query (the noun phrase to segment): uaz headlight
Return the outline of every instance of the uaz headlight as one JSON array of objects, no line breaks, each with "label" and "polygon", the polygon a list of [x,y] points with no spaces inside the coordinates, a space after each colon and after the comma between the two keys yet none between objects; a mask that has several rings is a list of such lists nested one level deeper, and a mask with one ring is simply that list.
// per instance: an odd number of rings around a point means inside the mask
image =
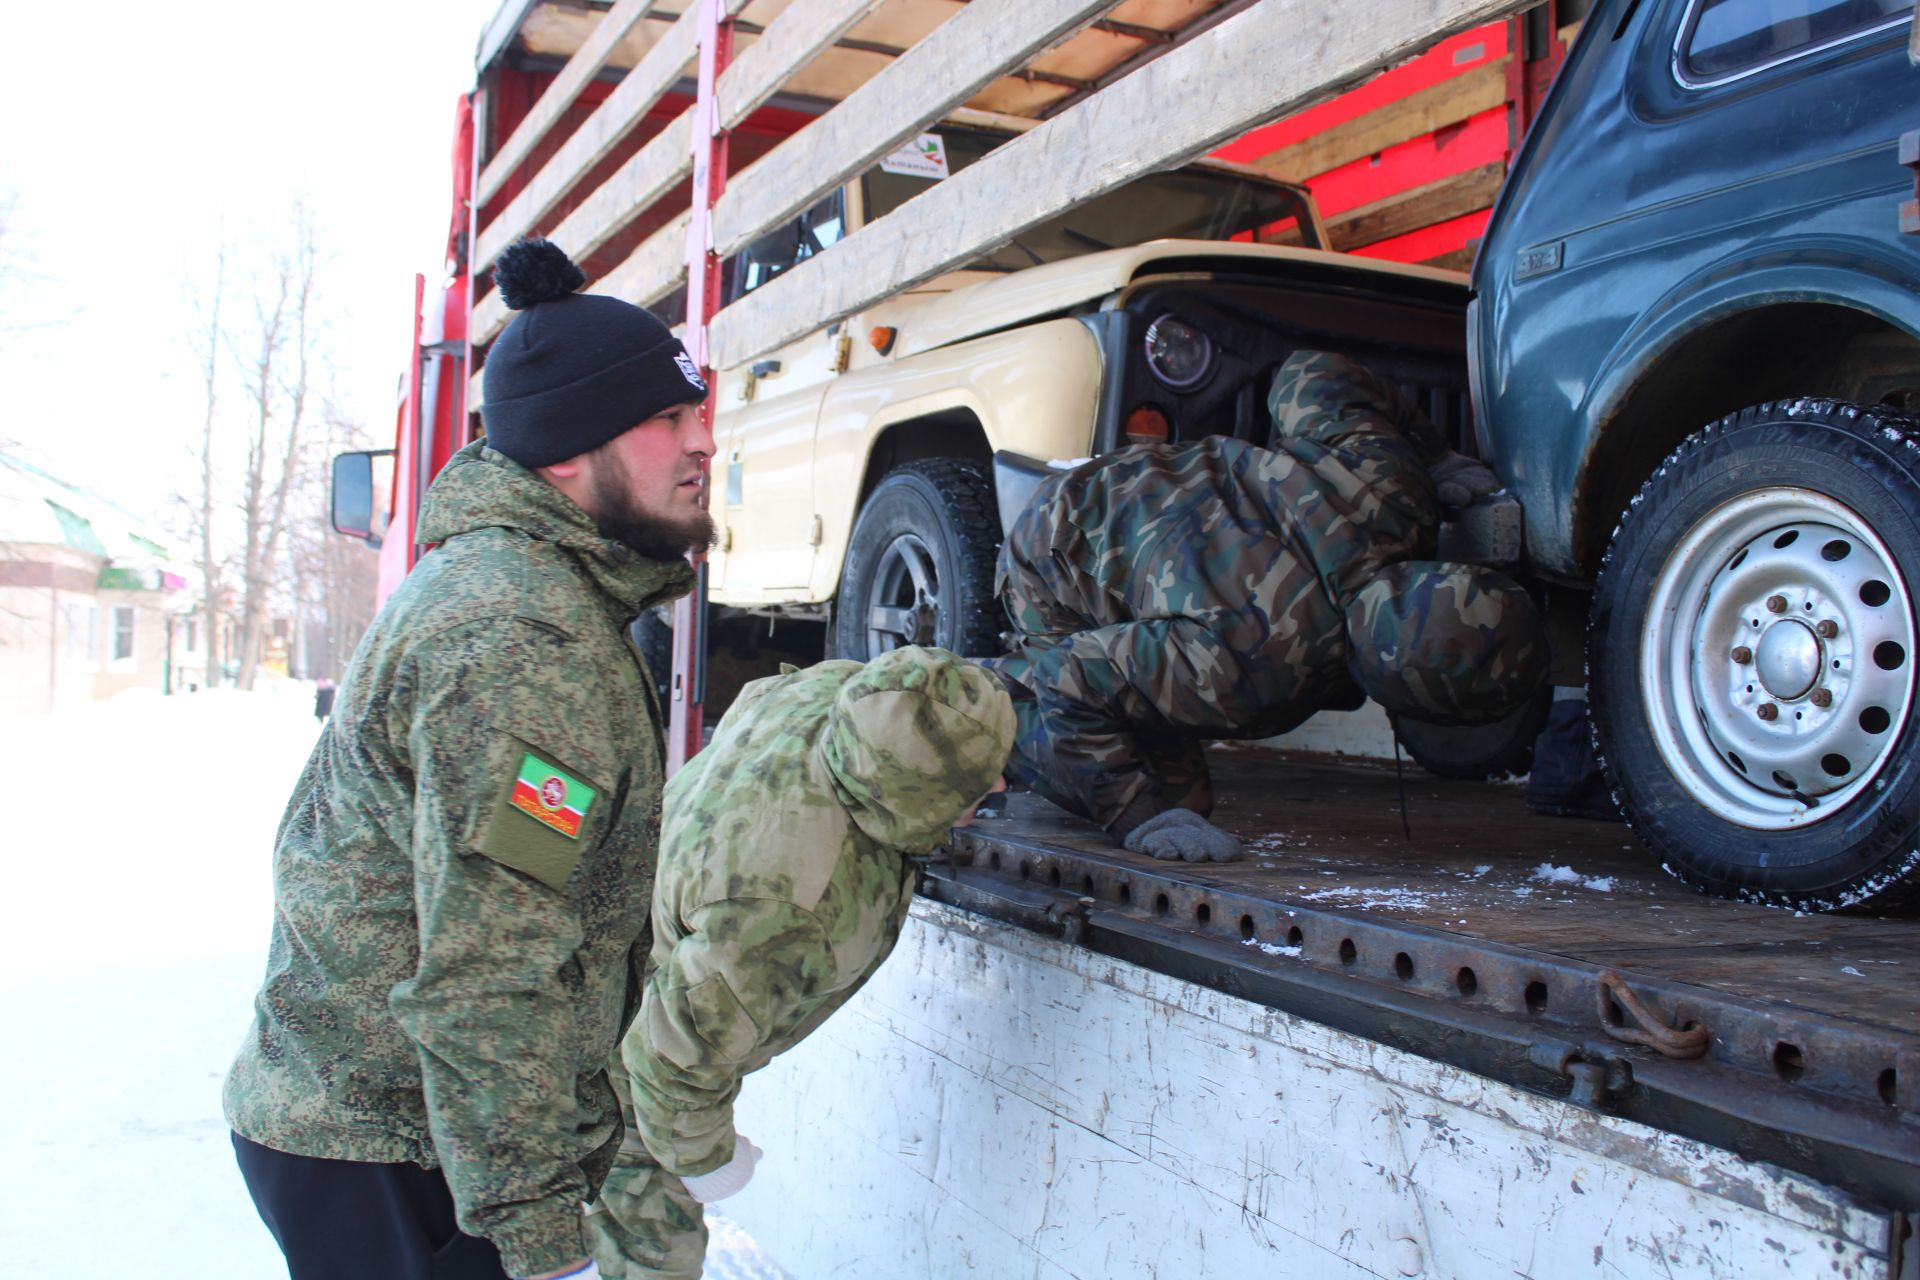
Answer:
[{"label": "uaz headlight", "polygon": [[1192,325],[1169,312],[1149,323],[1145,337],[1145,351],[1149,369],[1158,381],[1173,390],[1186,390],[1201,383],[1211,371],[1213,352],[1210,338]]}]

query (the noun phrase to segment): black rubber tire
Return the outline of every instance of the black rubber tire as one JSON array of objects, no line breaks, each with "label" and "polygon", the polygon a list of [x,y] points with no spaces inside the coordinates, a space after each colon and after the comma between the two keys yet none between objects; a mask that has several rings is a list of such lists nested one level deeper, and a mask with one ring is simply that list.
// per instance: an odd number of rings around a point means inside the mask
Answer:
[{"label": "black rubber tire", "polygon": [[1395,716],[1391,717],[1394,731],[1406,753],[1427,772],[1446,778],[1471,781],[1496,780],[1520,776],[1531,769],[1535,742],[1546,722],[1553,698],[1552,686],[1544,686],[1527,703],[1501,719],[1482,725],[1440,726]]},{"label": "black rubber tire", "polygon": [[631,637],[654,681],[663,716],[671,705],[672,659],[672,625],[670,617],[664,609],[647,609],[636,618],[630,629]]},{"label": "black rubber tire", "polygon": [[1668,872],[1710,894],[1801,910],[1898,909],[1920,901],[1920,734],[1910,714],[1879,766],[1874,783],[1822,820],[1798,828],[1764,829],[1730,821],[1687,790],[1662,757],[1642,685],[1656,676],[1643,669],[1640,641],[1659,576],[1690,530],[1743,494],[1776,487],[1810,491],[1845,505],[1886,546],[1892,567],[1911,589],[1920,588],[1920,419],[1837,401],[1806,399],[1765,403],[1726,417],[1683,441],[1644,485],[1621,519],[1598,577],[1589,623],[1590,696],[1596,751],[1627,818]]},{"label": "black rubber tire", "polygon": [[[991,475],[985,464],[959,459],[928,459],[905,463],[889,472],[873,490],[855,523],[841,577],[830,636],[834,656],[864,661],[907,642],[930,644],[968,657],[997,654],[1003,615],[993,594],[993,571],[1001,537]],[[870,624],[873,598],[909,551],[923,551],[937,588],[933,607],[920,615],[931,620],[916,626],[910,641],[904,633],[875,645]],[[885,603],[902,603],[897,593]]]}]

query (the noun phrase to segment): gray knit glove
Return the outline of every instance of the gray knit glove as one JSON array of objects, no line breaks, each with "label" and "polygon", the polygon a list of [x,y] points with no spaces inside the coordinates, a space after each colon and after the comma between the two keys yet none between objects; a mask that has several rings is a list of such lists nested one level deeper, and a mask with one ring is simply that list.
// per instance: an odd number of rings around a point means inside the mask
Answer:
[{"label": "gray knit glove", "polygon": [[1161,860],[1207,861],[1224,862],[1240,859],[1244,852],[1239,840],[1191,810],[1175,808],[1164,811],[1133,828],[1123,839],[1123,847],[1132,852],[1143,853]]},{"label": "gray knit glove", "polygon": [[1494,472],[1485,463],[1450,450],[1428,470],[1441,505],[1453,509],[1463,509],[1482,499],[1500,491],[1503,486]]}]

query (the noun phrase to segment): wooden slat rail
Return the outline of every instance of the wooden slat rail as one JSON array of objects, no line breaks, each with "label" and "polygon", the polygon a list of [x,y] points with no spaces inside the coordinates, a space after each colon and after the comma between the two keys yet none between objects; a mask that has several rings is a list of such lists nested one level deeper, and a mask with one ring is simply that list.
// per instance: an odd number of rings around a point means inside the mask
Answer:
[{"label": "wooden slat rail", "polygon": [[1326,219],[1333,249],[1344,250],[1357,248],[1417,230],[1423,227],[1491,207],[1504,175],[1504,164],[1498,161],[1410,188]]},{"label": "wooden slat rail", "polygon": [[691,215],[683,212],[649,236],[619,265],[592,286],[591,291],[621,298],[644,307],[651,307],[684,282],[686,275],[686,242]]},{"label": "wooden slat rail", "polygon": [[[472,265],[477,272],[492,262],[502,248],[534,229],[538,222],[592,166],[602,160],[680,78],[695,55],[697,43],[697,6],[689,6],[586,121],[572,134],[532,180],[478,236]],[[743,8],[747,0],[725,0],[730,13]]]},{"label": "wooden slat rail", "polygon": [[1257,168],[1288,180],[1302,181],[1506,103],[1507,58],[1502,57],[1410,94],[1398,101],[1252,161]]},{"label": "wooden slat rail", "polygon": [[[691,109],[683,113],[644,146],[548,233],[548,237],[577,261],[586,257],[687,176],[691,168]],[[471,340],[477,344],[491,341],[511,317],[495,290],[475,304],[469,326]]]},{"label": "wooden slat rail", "polygon": [[716,93],[722,130],[732,130],[768,100],[791,75],[880,6],[885,0],[796,0],[767,26],[756,42],[739,53],[718,82]]},{"label": "wooden slat rail", "polygon": [[765,157],[757,167],[754,181],[735,181],[714,208],[714,239],[717,252],[729,255],[767,229],[799,213],[855,173],[861,172],[1000,76],[1074,32],[1111,7],[1115,0],[974,0],[820,118]]},{"label": "wooden slat rail", "polygon": [[[1149,173],[1186,162],[1251,127],[1300,110],[1458,31],[1524,9],[1529,0],[1368,0],[1335,8],[1317,0],[1266,0],[1003,147],[720,312],[712,327],[714,366],[729,368],[962,263],[1062,211]],[[847,151],[806,148],[811,162],[839,174],[855,171]],[[780,218],[737,216],[741,236]],[[976,0],[963,17],[990,8],[989,0]],[[778,193],[778,184],[762,181],[755,188]],[[976,65],[977,50],[966,50],[965,65]]]},{"label": "wooden slat rail", "polygon": [[619,43],[653,9],[656,0],[621,0],[602,17],[586,42],[573,55],[489,161],[475,184],[476,203],[483,204],[493,198],[518,166],[525,161],[539,141],[605,65]]},{"label": "wooden slat rail", "polygon": [[[723,127],[732,128],[765,102],[794,71],[836,41],[883,0],[799,0],[770,24],[757,42],[741,54],[719,83]],[[689,173],[690,161],[690,117],[684,113],[590,196],[547,236],[576,259],[584,258]],[[683,216],[636,248],[622,264],[590,288],[646,305],[669,293],[685,279],[684,245],[687,223]],[[491,293],[476,304],[469,327],[476,343],[491,341],[508,322],[508,309]],[[675,226],[679,229],[680,247],[664,236]]]}]

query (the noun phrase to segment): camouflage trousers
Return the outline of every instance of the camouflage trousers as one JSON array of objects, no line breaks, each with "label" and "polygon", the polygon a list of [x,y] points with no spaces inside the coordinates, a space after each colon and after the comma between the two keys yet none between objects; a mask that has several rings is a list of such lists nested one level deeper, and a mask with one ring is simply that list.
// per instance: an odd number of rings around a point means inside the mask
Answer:
[{"label": "camouflage trousers", "polygon": [[[1213,810],[1214,797],[1202,741],[1180,737],[1145,738],[1128,732],[1109,735],[1105,752],[1110,763],[1127,763],[1136,767],[1120,772],[1102,768],[1066,767],[1042,706],[1030,696],[1016,696],[1017,738],[1005,772],[1012,783],[1030,790],[1066,810],[1110,828],[1139,794],[1150,793],[1157,809],[1186,808],[1206,816]],[[1018,682],[1032,673],[1029,658],[992,659],[985,663]],[[1080,765],[1091,755],[1079,742],[1062,742],[1065,757]]]},{"label": "camouflage trousers", "polygon": [[613,1167],[585,1216],[599,1273],[606,1280],[697,1280],[701,1275],[708,1237],[702,1205],[690,1196],[680,1178],[660,1166],[633,1130],[629,1087],[618,1067],[611,1073],[629,1128]]}]

